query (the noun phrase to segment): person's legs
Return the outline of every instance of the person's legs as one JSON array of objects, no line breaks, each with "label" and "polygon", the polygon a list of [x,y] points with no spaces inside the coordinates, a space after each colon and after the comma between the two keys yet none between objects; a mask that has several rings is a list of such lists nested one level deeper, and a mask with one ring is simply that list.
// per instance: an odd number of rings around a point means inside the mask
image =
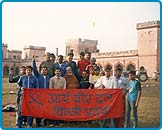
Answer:
[{"label": "person's legs", "polygon": [[137,107],[135,106],[135,102],[131,102],[131,106],[133,113],[133,119],[134,117],[133,122],[133,128],[137,128],[138,118],[137,111]]},{"label": "person's legs", "polygon": [[126,114],[127,112],[126,119],[126,128],[130,128],[130,116],[131,110],[131,106],[129,101],[127,101],[127,109],[125,110],[127,110]]},{"label": "person's legs", "polygon": [[19,128],[23,127],[22,126],[22,121],[21,110],[21,106],[22,102],[21,104],[22,100],[21,99],[23,98],[20,98],[20,100],[18,106],[17,119],[16,126]]}]

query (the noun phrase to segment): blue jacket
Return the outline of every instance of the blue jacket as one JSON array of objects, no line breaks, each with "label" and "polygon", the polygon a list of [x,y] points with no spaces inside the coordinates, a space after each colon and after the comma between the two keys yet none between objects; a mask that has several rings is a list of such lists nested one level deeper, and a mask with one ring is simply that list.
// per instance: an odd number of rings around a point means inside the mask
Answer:
[{"label": "blue jacket", "polygon": [[38,81],[36,77],[32,75],[30,76],[24,75],[21,77],[20,78],[18,82],[19,87],[22,88],[20,87],[29,88],[38,88],[39,86],[38,85]]},{"label": "blue jacket", "polygon": [[35,60],[34,59],[32,63],[34,76],[38,79],[39,88],[49,88],[49,84],[50,76],[46,75],[48,76],[44,76],[39,73],[37,69]]},{"label": "blue jacket", "polygon": [[55,68],[60,68],[61,70],[61,75],[63,78],[66,72],[66,67],[67,67],[65,63],[66,62],[62,62],[61,67],[59,63],[55,63]]}]

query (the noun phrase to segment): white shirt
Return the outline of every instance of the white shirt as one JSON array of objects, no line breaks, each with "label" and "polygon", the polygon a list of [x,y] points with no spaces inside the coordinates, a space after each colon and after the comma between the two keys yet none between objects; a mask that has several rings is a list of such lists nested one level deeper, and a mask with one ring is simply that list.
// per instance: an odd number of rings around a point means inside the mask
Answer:
[{"label": "white shirt", "polygon": [[111,88],[115,88],[115,86],[114,82],[115,78],[111,76],[108,78],[105,76],[101,76],[98,80],[96,84],[95,83],[95,88],[101,88],[101,87],[103,84],[106,89],[109,88],[110,89]]}]

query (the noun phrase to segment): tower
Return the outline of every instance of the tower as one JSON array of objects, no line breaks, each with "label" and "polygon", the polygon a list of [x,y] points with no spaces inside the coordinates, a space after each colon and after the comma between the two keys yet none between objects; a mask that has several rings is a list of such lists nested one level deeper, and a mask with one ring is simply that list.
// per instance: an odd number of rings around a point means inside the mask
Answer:
[{"label": "tower", "polygon": [[79,57],[79,53],[82,52],[88,52],[95,53],[97,52],[97,48],[98,42],[97,40],[93,40],[85,39],[77,38],[79,39],[71,39],[66,41],[66,56],[69,52],[73,52],[75,57]]},{"label": "tower", "polygon": [[160,49],[159,51],[160,45],[160,21],[148,21],[150,22],[137,23],[137,28],[136,26],[137,32],[137,45],[139,60],[138,58],[139,66],[137,67],[143,66],[145,67],[148,73],[148,75],[152,75],[154,71],[155,72],[159,71],[160,67]]}]

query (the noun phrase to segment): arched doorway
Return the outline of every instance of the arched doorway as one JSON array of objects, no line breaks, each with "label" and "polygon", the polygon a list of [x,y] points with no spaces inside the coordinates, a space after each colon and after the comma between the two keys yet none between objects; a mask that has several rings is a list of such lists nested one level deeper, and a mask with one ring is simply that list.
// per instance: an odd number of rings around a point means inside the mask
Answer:
[{"label": "arched doorway", "polygon": [[104,67],[106,68],[110,68],[112,71],[112,66],[109,64],[108,64]]},{"label": "arched doorway", "polygon": [[3,67],[3,74],[4,76],[8,76],[9,74],[9,67],[7,65]]},{"label": "arched doorway", "polygon": [[129,64],[129,66],[128,64],[126,69],[127,71],[134,70],[135,70],[135,66],[133,64]]},{"label": "arched doorway", "polygon": [[115,68],[116,69],[121,69],[122,72],[123,70],[123,66],[121,64],[117,64]]},{"label": "arched doorway", "polygon": [[19,67],[16,67],[15,70],[15,75],[18,75],[19,73]]}]

